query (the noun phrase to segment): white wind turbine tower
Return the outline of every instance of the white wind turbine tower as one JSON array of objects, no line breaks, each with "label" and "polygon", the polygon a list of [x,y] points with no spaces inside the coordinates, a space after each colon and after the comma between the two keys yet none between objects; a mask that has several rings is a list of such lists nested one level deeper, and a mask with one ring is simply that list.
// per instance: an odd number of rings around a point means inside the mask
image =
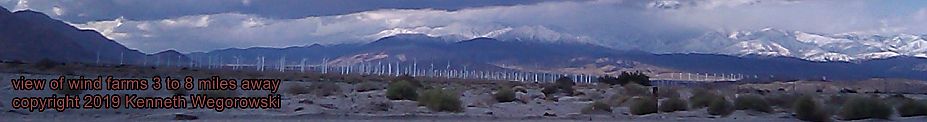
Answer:
[{"label": "white wind turbine tower", "polygon": [[305,72],[305,68],[307,59],[306,58],[302,58],[300,65],[301,70],[299,71],[304,72]]},{"label": "white wind turbine tower", "polygon": [[463,70],[462,77],[467,78],[467,72],[466,74],[468,66],[466,64],[465,66],[464,64],[463,68],[462,72]]},{"label": "white wind turbine tower", "polygon": [[171,59],[168,55],[168,57],[165,58],[167,58],[166,61],[165,67],[170,67],[171,65]]},{"label": "white wind turbine tower", "polygon": [[212,69],[212,56],[208,56],[207,54],[207,59],[206,57],[207,61],[206,64],[202,65],[204,66],[208,69]]},{"label": "white wind turbine tower", "polygon": [[327,58],[323,58],[322,62],[323,63],[319,65],[322,65],[322,72],[323,74],[327,73],[328,67],[328,60]]},{"label": "white wind turbine tower", "polygon": [[124,59],[123,61],[124,57],[124,52],[120,52],[120,65],[124,65]]},{"label": "white wind turbine tower", "polygon": [[143,66],[147,66],[147,58],[148,56],[147,55],[143,55]]},{"label": "white wind turbine tower", "polygon": [[401,70],[400,62],[396,62],[396,72],[395,76],[399,76],[401,73],[402,75]]},{"label": "white wind turbine tower", "polygon": [[279,70],[281,72],[285,72],[285,66],[286,68],[285,63],[285,56],[282,56],[280,61]]},{"label": "white wind turbine tower", "polygon": [[448,61],[445,71],[446,73],[444,74],[448,77],[446,78],[450,78],[451,77],[450,72],[451,74],[450,69],[450,61]]},{"label": "white wind turbine tower", "polygon": [[378,75],[383,75],[383,68],[382,63],[383,62],[379,61],[377,63],[377,69],[376,67],[375,71],[377,74]]},{"label": "white wind turbine tower", "polygon": [[192,57],[187,57],[190,58],[189,63],[189,67],[191,68],[195,68],[194,65],[194,61]]},{"label": "white wind turbine tower", "polygon": [[259,65],[257,67],[258,71],[259,71],[263,72],[264,70],[265,64],[264,66],[265,62],[265,57],[263,56],[259,56],[258,59],[258,64],[255,65]]},{"label": "white wind turbine tower", "polygon": [[100,65],[100,53],[99,48],[96,52],[96,59],[95,63],[96,65]]},{"label": "white wind turbine tower", "polygon": [[239,70],[241,66],[241,64],[240,60],[241,56],[239,55],[240,56],[235,56],[236,62],[236,64],[234,68],[235,70]]},{"label": "white wind turbine tower", "polygon": [[412,70],[413,71],[412,76],[414,77],[418,75],[417,72],[417,60],[414,59],[413,61],[413,65]]},{"label": "white wind turbine tower", "polygon": [[160,55],[157,56],[156,67],[160,67],[161,57]]}]

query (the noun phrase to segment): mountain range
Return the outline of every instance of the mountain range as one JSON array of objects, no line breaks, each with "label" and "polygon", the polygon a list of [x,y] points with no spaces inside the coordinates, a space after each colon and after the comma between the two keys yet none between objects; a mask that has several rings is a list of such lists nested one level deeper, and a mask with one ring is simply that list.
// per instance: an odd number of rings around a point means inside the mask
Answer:
[{"label": "mountain range", "polygon": [[[60,62],[76,62],[110,64],[143,64],[148,62],[144,59],[157,59],[162,56],[165,62],[170,61],[190,62],[190,60],[182,55],[172,55],[168,52],[149,55],[128,48],[112,40],[108,39],[96,31],[90,30],[81,30],[59,20],[56,20],[42,13],[29,10],[10,12],[4,8],[0,7],[0,43],[4,44],[0,51],[0,59],[9,60],[16,60],[28,62],[33,62],[44,59]],[[159,61],[151,61],[152,65]]]},{"label": "mountain range", "polygon": [[[898,56],[854,62],[832,61],[811,61],[793,57],[749,54],[738,56],[715,54],[656,54],[640,51],[617,50],[592,44],[561,42],[550,42],[519,40],[500,40],[492,38],[478,38],[453,42],[441,41],[445,38],[434,37],[418,34],[402,34],[383,38],[366,44],[317,45],[283,48],[263,48],[229,49],[187,54],[200,62],[230,62],[236,62],[236,60],[228,57],[239,57],[238,63],[249,64],[257,63],[256,57],[264,57],[266,62],[274,62],[266,65],[278,65],[281,60],[285,60],[285,64],[291,65],[303,63],[303,58],[311,64],[319,65],[323,62],[327,65],[336,66],[387,63],[401,63],[408,66],[414,62],[424,68],[436,65],[437,69],[449,68],[459,70],[466,67],[472,70],[494,70],[589,74],[615,74],[621,71],[644,71],[655,75],[679,73],[747,74],[766,78],[787,79],[820,79],[824,77],[828,79],[848,80],[881,77],[919,79],[927,79],[927,59],[909,56]],[[216,57],[227,57],[221,60]]]},{"label": "mountain range", "polygon": [[927,43],[922,36],[910,35],[884,36],[826,35],[771,29],[725,33],[709,33],[690,40],[683,40],[665,45],[680,53],[656,54],[649,50],[619,50],[602,45],[575,41],[547,41],[534,38],[480,38],[453,40],[447,37],[434,37],[421,34],[401,34],[389,36],[364,44],[307,45],[282,48],[255,47],[242,49],[234,48],[184,54],[171,50],[148,55],[128,48],[93,31],[81,30],[38,12],[26,10],[11,13],[4,9],[0,13],[0,43],[4,44],[0,51],[0,59],[32,62],[43,59],[50,59],[56,61],[110,64],[161,65],[181,66],[211,64],[256,64],[260,58],[268,65],[293,65],[305,63],[311,65],[353,65],[383,63],[401,63],[406,66],[430,67],[490,71],[519,71],[584,74],[614,74],[624,71],[643,71],[656,77],[677,73],[741,74],[774,79],[828,79],[851,80],[877,77],[927,80],[927,60],[925,54]]},{"label": "mountain range", "polygon": [[676,45],[681,48],[674,48],[673,52],[683,52],[732,55],[738,56],[749,55],[759,55],[793,57],[814,61],[845,61],[849,62],[856,61],[888,58],[898,56],[927,57],[927,42],[923,36],[904,34],[890,36],[872,35],[867,36],[850,34],[842,34],[828,35],[808,33],[799,31],[787,31],[769,28],[756,31],[738,31],[727,34],[717,33],[709,33],[694,39],[682,41]]}]

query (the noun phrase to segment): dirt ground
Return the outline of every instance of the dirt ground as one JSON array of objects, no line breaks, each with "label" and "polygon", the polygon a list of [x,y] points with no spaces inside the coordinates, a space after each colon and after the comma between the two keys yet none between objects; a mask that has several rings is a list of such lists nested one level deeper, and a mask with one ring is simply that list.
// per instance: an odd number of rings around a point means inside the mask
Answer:
[{"label": "dirt ground", "polygon": [[[746,121],[798,121],[787,108],[776,108],[776,112],[768,113],[739,110],[728,116],[714,116],[707,113],[705,108],[667,113],[659,113],[643,115],[631,115],[626,104],[611,106],[612,111],[607,113],[583,114],[582,109],[597,100],[603,100],[622,93],[621,86],[595,85],[582,85],[574,86],[579,95],[565,95],[547,96],[541,92],[540,84],[507,83],[525,88],[525,92],[517,92],[515,102],[496,102],[492,95],[499,84],[483,82],[469,82],[449,81],[431,82],[423,78],[424,84],[439,88],[452,88],[460,91],[460,99],[464,108],[464,112],[435,112],[410,100],[390,100],[385,97],[387,78],[371,77],[345,77],[267,74],[259,75],[240,75],[248,73],[241,73],[231,78],[262,77],[282,77],[282,107],[278,109],[266,109],[248,110],[230,109],[220,113],[210,109],[170,109],[166,110],[128,109],[104,110],[68,110],[61,112],[50,110],[43,112],[32,112],[20,109],[12,109],[9,102],[13,97],[32,96],[46,96],[56,92],[51,90],[39,91],[13,91],[9,83],[0,83],[0,119],[11,121],[60,121],[64,120],[119,121],[130,120],[153,121],[180,120],[209,121],[386,121],[566,121]],[[738,84],[722,89],[713,89],[723,93],[728,98],[740,93],[764,92],[769,93],[787,93],[796,92],[826,95],[844,94],[845,89],[856,91],[860,94],[872,94],[885,96],[904,93],[906,97],[922,100],[927,99],[927,95],[915,92],[923,92],[927,82],[890,79],[875,79],[866,81],[846,82],[806,81],[786,82],[776,82],[760,84]],[[295,86],[309,86],[322,82],[334,82],[340,90],[329,96],[318,95],[313,93],[303,94],[292,94],[284,92]],[[13,71],[6,69],[5,73],[0,73],[0,81],[9,81],[20,76],[49,79],[57,78],[59,72],[48,73]],[[170,96],[171,92],[163,91],[88,91],[83,93],[119,94],[128,93],[138,94],[142,96]],[[140,71],[136,69],[124,69],[123,73],[113,73],[122,78],[147,78],[154,74],[168,73],[156,71]],[[927,117],[899,117],[896,113],[890,121],[901,121],[922,122],[927,121]],[[358,86],[364,82],[376,84],[374,90],[358,92]],[[691,88],[678,88],[679,96],[683,98],[691,97]],[[259,96],[268,94],[267,92],[239,91],[241,96]],[[67,76],[72,77],[84,74],[101,74],[114,71],[104,70],[100,72],[89,72],[75,73]],[[874,93],[879,87],[866,87],[879,84],[885,88],[904,88],[900,90],[885,90]],[[190,73],[207,76],[212,73],[188,70],[190,72],[172,72],[176,74]],[[189,93],[198,93],[201,91],[189,91]]]}]

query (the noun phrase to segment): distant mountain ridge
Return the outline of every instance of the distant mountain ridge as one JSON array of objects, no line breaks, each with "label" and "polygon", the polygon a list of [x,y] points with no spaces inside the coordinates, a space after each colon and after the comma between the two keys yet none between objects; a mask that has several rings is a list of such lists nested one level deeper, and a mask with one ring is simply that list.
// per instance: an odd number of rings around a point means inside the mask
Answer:
[{"label": "distant mountain ridge", "polygon": [[[622,51],[596,45],[564,42],[550,42],[519,40],[499,40],[491,38],[478,38],[453,42],[442,41],[437,37],[431,37],[419,34],[401,34],[383,38],[367,44],[330,45],[326,46],[318,45],[277,49],[271,48],[228,49],[202,53],[188,54],[192,57],[212,56],[212,62],[220,62],[216,57],[224,57],[221,62],[234,62],[229,56],[242,56],[239,62],[247,64],[257,63],[254,56],[264,56],[269,65],[278,65],[281,58],[289,65],[299,64],[304,59],[308,60],[310,65],[320,65],[324,62],[331,66],[385,63],[401,63],[408,65],[414,62],[421,66],[437,65],[437,69],[445,69],[449,63],[453,69],[461,69],[465,66],[471,70],[502,71],[521,71],[592,74],[612,74],[622,71],[647,71],[653,73],[684,72],[695,73],[715,73],[720,74],[731,73],[755,75],[761,77],[771,77],[787,79],[820,79],[824,77],[831,79],[859,79],[879,77],[905,78],[927,80],[927,59],[908,56],[901,56],[853,62],[815,62],[792,57],[747,54],[740,56],[734,56],[714,54],[653,54],[642,51]],[[203,58],[194,58],[201,63]]]},{"label": "distant mountain ridge", "polygon": [[[0,43],[4,44],[4,48],[0,48],[0,59],[5,60],[18,60],[28,62],[33,62],[44,59],[48,59],[59,62],[75,62],[90,63],[113,64],[142,64],[148,62],[146,59],[150,59],[155,63],[158,55],[147,55],[135,50],[130,49],[112,40],[108,39],[96,31],[90,30],[81,30],[63,22],[54,19],[42,13],[29,10],[18,11],[11,13],[7,9],[0,7]],[[180,57],[172,56],[175,58],[164,58],[164,61],[172,60],[175,62],[190,62],[190,60],[181,54]]]},{"label": "distant mountain ridge", "polygon": [[748,55],[761,55],[794,57],[814,61],[854,61],[880,59],[898,56],[921,57],[927,58],[927,41],[924,36],[902,34],[890,36],[871,35],[869,36],[849,34],[823,35],[796,31],[787,31],[768,28],[757,31],[738,31],[727,34],[719,33],[708,33],[698,38],[679,42],[675,45],[681,47],[671,52],[689,52],[700,53],[733,55],[737,56]]}]

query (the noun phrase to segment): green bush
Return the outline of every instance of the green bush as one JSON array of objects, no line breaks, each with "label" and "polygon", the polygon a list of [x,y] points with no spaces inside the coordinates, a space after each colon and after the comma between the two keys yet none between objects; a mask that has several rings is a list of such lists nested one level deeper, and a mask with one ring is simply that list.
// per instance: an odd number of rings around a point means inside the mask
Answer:
[{"label": "green bush", "polygon": [[574,81],[571,79],[566,77],[562,77],[558,79],[557,79],[555,83],[555,84],[559,90],[560,93],[564,93],[571,96],[573,94],[574,90],[572,87],[575,85]]},{"label": "green bush", "polygon": [[841,118],[847,120],[855,120],[873,118],[886,119],[890,119],[890,116],[894,113],[891,107],[880,99],[868,97],[854,97],[846,102],[838,113]]},{"label": "green bush", "polygon": [[927,116],[927,103],[919,102],[920,101],[908,100],[910,101],[906,101],[899,106],[897,108],[897,112],[898,111],[901,117],[905,117],[922,116]]},{"label": "green bush", "polygon": [[737,110],[751,110],[768,113],[773,111],[769,104],[766,100],[762,98],[762,96],[754,94],[744,94],[736,97],[734,104],[734,108]]},{"label": "green bush", "polygon": [[658,104],[656,98],[650,97],[641,96],[633,98],[630,108],[630,113],[636,115],[643,115],[647,114],[656,113],[658,110]]},{"label": "green bush", "polygon": [[619,82],[618,78],[611,76],[607,75],[602,77],[597,78],[597,81],[605,84],[612,85],[620,85],[618,84],[622,85],[626,83],[623,83]]},{"label": "green bush", "polygon": [[794,105],[790,105],[794,107],[793,110],[795,114],[796,118],[800,119],[800,120],[816,122],[826,122],[831,120],[830,115],[825,112],[819,103],[815,101],[812,97],[808,96],[798,97],[795,101]]},{"label": "green bush", "polygon": [[494,94],[493,95],[495,99],[499,102],[510,102],[515,100],[515,92],[510,88],[505,86],[501,86],[498,91]]},{"label": "green bush", "polygon": [[600,101],[596,101],[588,105],[581,110],[581,113],[586,114],[604,114],[611,113],[612,111],[611,106],[610,106],[604,102]]},{"label": "green bush", "polygon": [[459,98],[459,94],[453,92],[440,89],[430,89],[425,91],[424,91],[422,95],[418,99],[420,105],[423,105],[433,111],[456,112],[463,112],[463,107],[461,106],[462,102]]},{"label": "green bush", "polygon": [[605,103],[613,107],[618,107],[627,102],[631,97],[624,95],[619,94],[615,94],[611,96],[607,98],[606,97]]},{"label": "green bush", "polygon": [[39,61],[34,63],[33,66],[36,68],[44,71],[47,70],[54,68],[59,65],[61,64],[59,63],[46,58],[44,58],[40,60]]},{"label": "green bush", "polygon": [[336,84],[333,82],[317,82],[312,84],[308,87],[312,90],[312,93],[318,96],[330,96],[339,94],[341,91],[341,87]]},{"label": "green bush", "polygon": [[660,111],[663,112],[669,112],[682,111],[686,111],[688,108],[688,104],[683,100],[677,97],[672,97],[668,99],[661,102],[659,108]]},{"label": "green bush", "polygon": [[657,90],[657,96],[661,98],[676,98],[680,97],[680,95],[678,91],[679,90],[678,88],[668,87],[659,87]]},{"label": "green bush", "polygon": [[794,105],[796,99],[802,96],[798,94],[770,94],[765,96],[768,103],[770,103],[770,105],[777,106],[777,107],[785,109],[792,108],[792,105]]},{"label": "green bush", "polygon": [[407,74],[406,74],[399,76],[394,79],[393,81],[406,81],[411,85],[416,88],[422,88],[424,85],[418,80],[411,76]]},{"label": "green bush", "polygon": [[184,96],[188,95],[188,90],[185,90],[187,89],[180,87],[182,88],[179,88],[175,90],[169,90],[172,95],[177,95]]},{"label": "green bush", "polygon": [[418,98],[418,94],[416,92],[416,88],[407,81],[397,81],[389,84],[386,93],[387,98],[393,100],[415,100]]},{"label": "green bush", "polygon": [[288,85],[285,92],[292,95],[306,94],[311,93],[311,89],[308,86],[296,84],[292,84],[294,85]]},{"label": "green bush", "polygon": [[557,86],[553,85],[548,85],[546,86],[540,91],[544,94],[549,97],[550,97],[554,94],[558,92],[556,91],[559,91],[559,88]]},{"label": "green bush", "polygon": [[354,89],[358,92],[364,92],[368,91],[379,90],[383,88],[376,83],[372,82],[363,82],[359,84]]},{"label": "green bush", "polygon": [[631,96],[652,96],[650,88],[645,86],[634,83],[630,83],[624,86],[625,94]]},{"label": "green bush", "polygon": [[826,100],[825,104],[838,105],[843,105],[849,98],[849,96],[847,95],[841,95],[837,94],[839,95],[831,95],[828,100]]},{"label": "green bush", "polygon": [[901,94],[895,94],[886,97],[882,99],[885,103],[891,106],[897,106],[902,104],[906,102],[906,101],[910,101],[915,100],[910,98],[909,98]]},{"label": "green bush", "polygon": [[651,82],[649,79],[650,77],[646,75],[641,72],[622,72],[617,78],[619,84],[625,85],[629,83],[635,83],[646,86],[651,86]]},{"label": "green bush", "polygon": [[731,103],[723,97],[715,97],[715,99],[711,101],[710,105],[709,105],[707,110],[710,115],[720,115],[725,116],[731,114],[733,111]]},{"label": "green bush", "polygon": [[708,107],[715,98],[720,97],[720,96],[714,93],[704,89],[693,89],[692,93],[693,97],[692,95],[689,99],[692,108],[699,108]]}]

